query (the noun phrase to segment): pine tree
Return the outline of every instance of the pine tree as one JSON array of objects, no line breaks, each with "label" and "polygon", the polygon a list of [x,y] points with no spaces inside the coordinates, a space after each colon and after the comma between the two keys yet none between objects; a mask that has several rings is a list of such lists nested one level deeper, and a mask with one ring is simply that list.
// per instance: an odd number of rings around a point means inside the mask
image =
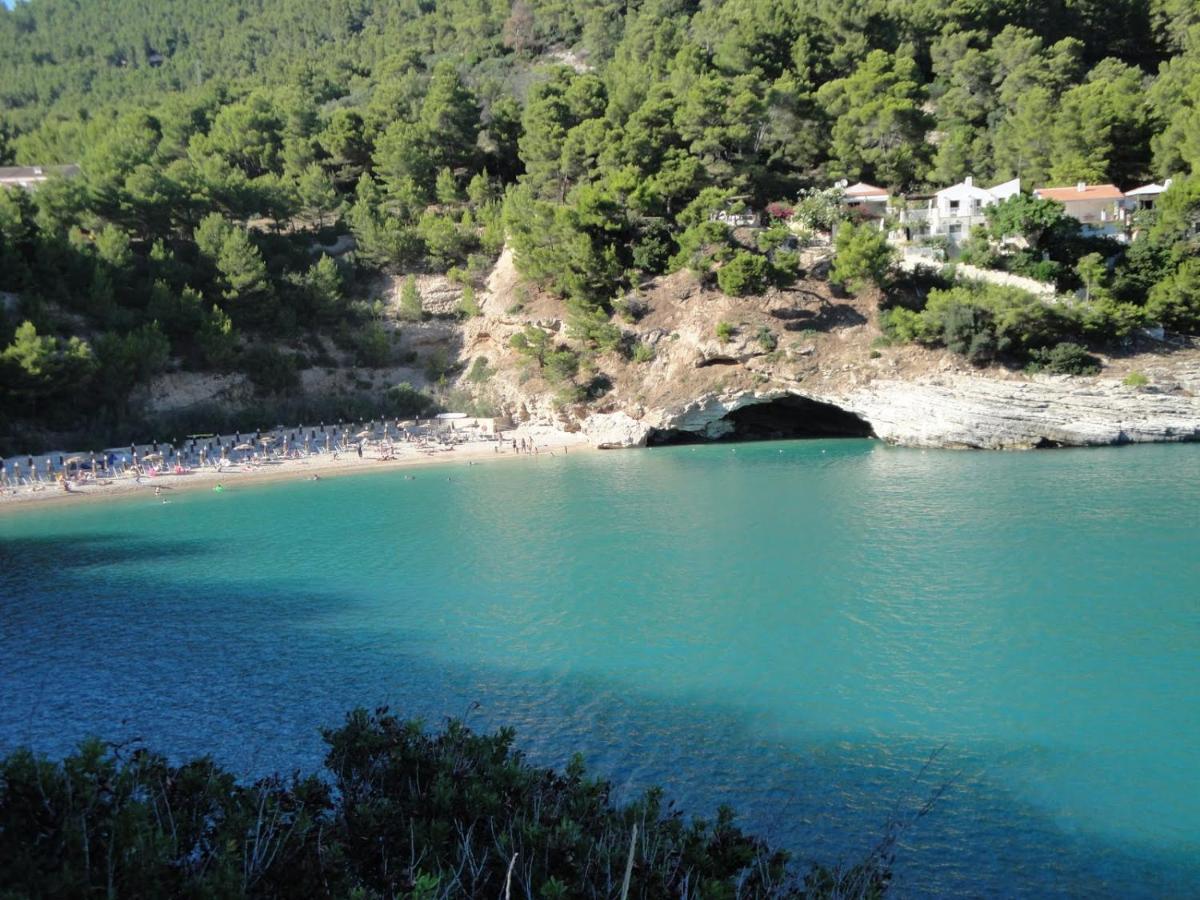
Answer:
[{"label": "pine tree", "polygon": [[417,287],[415,277],[410,275],[405,278],[401,291],[399,302],[399,316],[403,321],[416,322],[423,320],[424,313],[420,294]]}]

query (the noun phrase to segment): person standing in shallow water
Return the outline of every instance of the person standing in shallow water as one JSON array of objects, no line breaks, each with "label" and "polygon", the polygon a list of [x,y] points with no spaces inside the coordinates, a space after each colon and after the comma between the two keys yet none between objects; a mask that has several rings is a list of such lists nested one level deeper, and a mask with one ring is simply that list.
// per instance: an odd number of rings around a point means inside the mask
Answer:
[{"label": "person standing in shallow water", "polygon": [[359,459],[363,459],[363,453],[362,444],[360,443],[357,447],[357,455]]}]

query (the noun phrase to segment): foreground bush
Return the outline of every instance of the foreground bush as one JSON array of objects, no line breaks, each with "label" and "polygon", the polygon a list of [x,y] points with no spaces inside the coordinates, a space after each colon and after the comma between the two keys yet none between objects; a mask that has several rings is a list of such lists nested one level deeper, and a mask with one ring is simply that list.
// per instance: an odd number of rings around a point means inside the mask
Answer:
[{"label": "foreground bush", "polygon": [[427,898],[442,897],[595,898],[622,897],[625,878],[632,898],[879,897],[887,890],[892,839],[885,839],[866,862],[847,870],[814,867],[801,878],[781,853],[739,830],[726,807],[711,821],[685,819],[653,789],[627,806],[613,803],[608,783],[587,777],[577,756],[563,773],[531,766],[514,747],[511,729],[482,736],[453,721],[437,734],[382,711],[351,713],[341,728],[323,732],[328,748],[325,777],[292,775],[242,785],[208,758],[174,766],[158,754],[90,742],[59,764],[19,751],[0,762],[0,897],[288,897]]}]

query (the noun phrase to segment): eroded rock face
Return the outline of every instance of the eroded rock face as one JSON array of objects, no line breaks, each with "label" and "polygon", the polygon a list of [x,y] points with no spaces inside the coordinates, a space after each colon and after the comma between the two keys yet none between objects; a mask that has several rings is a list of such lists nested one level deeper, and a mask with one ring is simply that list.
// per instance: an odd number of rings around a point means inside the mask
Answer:
[{"label": "eroded rock face", "polygon": [[637,420],[624,412],[591,415],[581,423],[582,432],[591,444],[602,449],[614,449],[645,446],[648,434],[652,430],[648,424]]},{"label": "eroded rock face", "polygon": [[1200,440],[1200,398],[1182,393],[1160,393],[1132,389],[1116,383],[1090,383],[1068,378],[1029,382],[997,381],[982,377],[959,377],[933,382],[876,381],[840,400],[847,407],[869,421],[878,437],[904,446],[997,449],[1023,449],[1044,446],[1084,446],[1150,442]]},{"label": "eroded rock face", "polygon": [[[639,285],[627,299],[638,314],[615,319],[629,345],[653,350],[639,362],[629,353],[592,353],[578,381],[588,398],[571,398],[527,359],[518,358],[509,346],[512,335],[529,325],[544,329],[558,348],[579,347],[562,321],[562,302],[521,283],[509,251],[500,258],[480,298],[483,315],[464,324],[459,360],[465,372],[481,356],[496,373],[475,391],[514,420],[580,431],[596,447],[634,447],[665,440],[716,440],[732,436],[871,433],[890,442],[906,446],[1004,449],[1200,439],[1200,347],[1147,345],[1148,352],[1107,361],[1101,377],[1034,377],[998,365],[981,371],[948,350],[879,342],[878,297],[835,295],[818,276],[760,297],[730,298],[684,271]],[[1147,376],[1151,386],[1138,389],[1121,384],[1130,371]],[[774,403],[782,398],[801,398],[778,409],[739,413],[749,407]],[[804,417],[812,418],[812,430],[804,431]]]},{"label": "eroded rock face", "polygon": [[[438,316],[454,315],[458,310],[462,295],[462,288],[442,275],[416,275],[414,279],[415,286],[420,297],[423,311],[427,314]],[[406,278],[398,276],[391,279],[387,295],[389,304],[394,308],[399,308],[401,294]]]},{"label": "eroded rock face", "polygon": [[[936,448],[1025,449],[1050,446],[1084,446],[1200,440],[1200,398],[1186,394],[1133,390],[1118,383],[1081,385],[1066,378],[1035,382],[996,381],[980,377],[959,377],[937,382],[877,381],[846,396],[819,396],[798,392],[784,393],[840,408],[863,419],[878,438],[903,446]],[[598,416],[595,424],[584,422],[584,433],[607,446],[643,446],[654,433],[679,433],[695,435],[697,439],[719,439],[733,432],[736,411],[758,404],[768,404],[784,395],[778,392],[703,397],[676,410],[651,410],[643,421],[621,413]]]}]

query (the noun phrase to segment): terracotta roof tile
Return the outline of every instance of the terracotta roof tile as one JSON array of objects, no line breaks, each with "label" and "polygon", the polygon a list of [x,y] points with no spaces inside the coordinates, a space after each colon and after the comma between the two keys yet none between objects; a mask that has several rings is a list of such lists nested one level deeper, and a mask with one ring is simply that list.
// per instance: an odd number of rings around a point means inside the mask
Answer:
[{"label": "terracotta roof tile", "polygon": [[878,195],[886,196],[888,192],[886,189],[860,182],[845,189],[844,196],[851,197]]},{"label": "terracotta roof tile", "polygon": [[1064,203],[1085,200],[1116,200],[1124,197],[1123,192],[1113,184],[1084,185],[1082,190],[1077,186],[1071,186],[1035,189],[1034,194],[1040,198],[1053,200]]}]

